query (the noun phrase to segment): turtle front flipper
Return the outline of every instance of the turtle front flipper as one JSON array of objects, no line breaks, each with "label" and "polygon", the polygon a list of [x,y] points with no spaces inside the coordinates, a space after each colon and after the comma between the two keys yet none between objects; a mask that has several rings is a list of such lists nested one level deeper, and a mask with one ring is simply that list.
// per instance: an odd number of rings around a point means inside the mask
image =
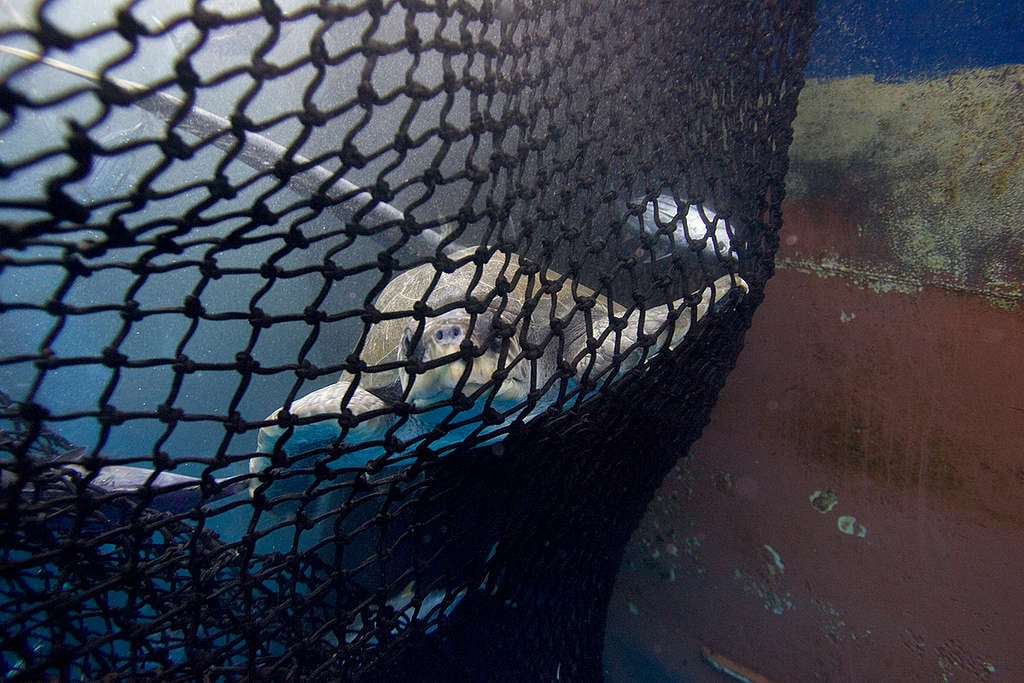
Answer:
[{"label": "turtle front flipper", "polygon": [[[370,392],[358,386],[353,387],[351,379],[344,377],[335,383],[312,392],[291,403],[287,410],[289,417],[287,421],[280,420],[283,407],[265,418],[276,423],[262,427],[258,432],[257,443],[259,453],[272,453],[279,448],[285,454],[293,455],[328,446],[342,438],[351,443],[360,443],[379,437],[395,421],[396,416],[388,410],[387,402]],[[254,473],[266,468],[271,460],[266,457],[256,457],[250,463],[250,471]]]},{"label": "turtle front flipper", "polygon": [[[270,516],[273,524],[300,516],[306,519],[322,519],[333,510],[340,507],[350,491],[335,484],[332,475],[324,479],[325,467],[349,479],[358,475],[359,469],[386,451],[372,442],[381,439],[399,419],[388,401],[361,387],[352,375],[344,374],[336,383],[312,392],[279,409],[266,418],[269,423],[258,431],[257,451],[268,455],[252,457],[249,462],[249,493]],[[292,542],[290,536],[271,533],[265,541],[271,549]],[[273,466],[276,471],[261,474]],[[345,448],[332,448],[342,442]]]},{"label": "turtle front flipper", "polygon": [[[689,332],[692,326],[701,320],[711,311],[720,312],[730,303],[738,299],[738,295],[746,294],[749,290],[747,282],[737,275],[725,275],[717,279],[701,292],[701,297],[695,307],[685,298],[677,300],[670,305],[673,309],[682,311],[672,327],[672,336],[669,346],[673,349],[677,347]],[[647,312],[645,316],[645,334],[656,334],[668,318],[668,307]]]},{"label": "turtle front flipper", "polygon": [[[693,326],[713,310],[718,312],[738,294],[745,294],[749,289],[747,283],[737,275],[726,275],[717,279],[709,286],[689,297],[681,298],[669,304],[631,313],[618,333],[608,331],[608,320],[603,320],[603,326],[594,325],[595,337],[602,341],[592,356],[587,352],[577,361],[577,375],[589,374],[590,378],[602,375],[610,368],[616,367],[615,376],[634,367],[644,359],[643,349],[648,348],[646,358],[650,359],[665,347],[666,335],[671,335],[668,345],[668,349],[675,349],[687,335]],[[637,343],[642,320],[643,334],[649,338],[646,344]],[[668,322],[674,311],[678,315],[673,322]]]}]

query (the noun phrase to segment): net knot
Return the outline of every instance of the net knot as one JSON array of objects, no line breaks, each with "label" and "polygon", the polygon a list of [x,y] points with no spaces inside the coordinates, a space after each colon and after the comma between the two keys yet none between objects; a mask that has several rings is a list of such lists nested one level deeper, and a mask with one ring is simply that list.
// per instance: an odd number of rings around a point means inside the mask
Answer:
[{"label": "net knot", "polygon": [[157,406],[157,416],[160,421],[166,424],[175,424],[185,417],[185,411],[181,409],[173,407],[165,403],[162,403]]},{"label": "net knot", "polygon": [[297,115],[298,121],[307,127],[318,128],[326,124],[331,119],[330,115],[322,111],[312,103],[307,103]]},{"label": "net knot", "polygon": [[124,367],[127,363],[128,359],[126,355],[120,352],[115,348],[107,347],[102,350],[102,361],[105,366],[112,368],[119,368]]},{"label": "net knot", "polygon": [[117,31],[126,41],[136,44],[138,36],[149,36],[150,33],[146,27],[138,22],[127,8],[123,8],[117,12]]},{"label": "net knot", "polygon": [[179,160],[187,160],[191,159],[193,152],[192,148],[188,146],[178,134],[173,131],[168,131],[163,138],[158,144],[162,153],[169,157]]},{"label": "net knot", "polygon": [[200,263],[199,268],[200,272],[205,278],[215,280],[220,279],[223,273],[218,267],[216,259],[212,256],[208,256]]},{"label": "net knot", "polygon": [[353,375],[357,375],[366,371],[370,366],[361,358],[358,355],[352,354],[346,358],[344,366],[345,371]]},{"label": "net knot", "polygon": [[189,374],[194,373],[197,369],[197,363],[184,354],[178,354],[178,355],[172,365],[174,371],[179,374]]},{"label": "net knot", "polygon": [[313,306],[308,306],[304,309],[303,316],[304,320],[308,325],[313,326],[325,322],[327,319],[327,313]]},{"label": "net knot", "polygon": [[361,83],[357,88],[357,101],[364,109],[371,109],[377,99],[377,96],[371,84],[367,83]]},{"label": "net knot", "polygon": [[216,174],[212,180],[207,184],[207,188],[212,198],[219,199],[234,199],[237,195],[237,191],[235,187],[231,185],[227,178],[224,174]]},{"label": "net knot", "polygon": [[260,363],[256,360],[247,352],[239,352],[235,354],[236,369],[243,374],[250,374],[260,368]]},{"label": "net knot", "polygon": [[367,164],[367,158],[350,142],[345,142],[342,147],[338,157],[344,166],[357,169],[361,168]]},{"label": "net knot", "polygon": [[139,302],[135,300],[126,300],[119,314],[123,320],[130,322],[138,322],[144,319],[145,315],[141,310],[141,306]]},{"label": "net knot", "polygon": [[313,380],[323,374],[321,370],[318,366],[314,365],[307,360],[303,360],[301,364],[295,369],[296,376],[302,379]]},{"label": "net knot", "polygon": [[97,416],[97,421],[104,426],[117,426],[125,423],[126,417],[121,413],[112,405],[107,404],[102,406]]},{"label": "net knot", "polygon": [[373,186],[370,193],[375,200],[382,203],[390,203],[394,198],[394,194],[389,184],[384,179],[379,179]]},{"label": "net knot", "polygon": [[193,319],[199,318],[205,315],[205,310],[199,298],[191,294],[189,294],[184,297],[182,314],[187,317]]},{"label": "net knot", "polygon": [[267,314],[266,314],[264,310],[258,307],[253,307],[250,311],[248,318],[251,326],[255,328],[266,329],[270,328],[273,322],[273,318]]},{"label": "net knot", "polygon": [[244,420],[238,411],[231,411],[224,421],[225,430],[238,434],[242,434],[248,431],[249,427],[248,423]]}]

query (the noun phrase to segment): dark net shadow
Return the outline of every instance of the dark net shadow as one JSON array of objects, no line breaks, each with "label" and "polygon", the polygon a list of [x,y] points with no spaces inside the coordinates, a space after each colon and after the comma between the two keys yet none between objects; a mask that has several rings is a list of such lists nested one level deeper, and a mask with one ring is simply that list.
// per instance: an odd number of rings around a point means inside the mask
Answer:
[{"label": "dark net shadow", "polygon": [[772,273],[791,130],[813,18],[813,2],[287,2],[129,3],[68,13],[59,3],[21,1],[0,8],[0,339],[0,473],[0,623],[0,669],[8,679],[529,680],[599,680],[605,613],[623,547],[662,478],[700,433]]}]

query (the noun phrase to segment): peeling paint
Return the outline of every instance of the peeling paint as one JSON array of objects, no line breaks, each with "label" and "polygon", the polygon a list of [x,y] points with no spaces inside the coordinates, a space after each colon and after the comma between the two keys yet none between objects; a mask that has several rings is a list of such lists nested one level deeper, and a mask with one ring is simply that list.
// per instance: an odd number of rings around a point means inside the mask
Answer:
[{"label": "peeling paint", "polygon": [[832,489],[828,488],[824,490],[815,490],[809,497],[810,504],[815,510],[822,514],[826,514],[836,507],[838,503],[838,497]]},{"label": "peeling paint", "polygon": [[860,538],[865,538],[867,533],[865,526],[858,523],[855,517],[847,515],[842,515],[837,520],[837,526],[839,531],[847,535],[854,535]]},{"label": "peeling paint", "polygon": [[701,562],[701,534],[686,536],[686,530],[696,530],[699,523],[688,514],[688,504],[693,496],[692,484],[694,477],[685,459],[673,468],[675,484],[664,494],[656,495],[649,508],[647,521],[631,539],[625,554],[625,565],[630,571],[637,572],[644,570],[651,571],[668,583],[673,583],[683,576],[705,576],[708,570]]},{"label": "peeling paint", "polygon": [[715,488],[726,495],[733,495],[734,491],[732,478],[729,473],[719,471],[714,473],[712,478]]},{"label": "peeling paint", "polygon": [[949,639],[935,649],[937,657],[936,663],[942,680],[958,680],[962,678],[962,674],[967,674],[976,680],[984,680],[996,673],[997,668],[989,659],[967,644],[956,639]]},{"label": "peeling paint", "polygon": [[785,567],[778,552],[768,544],[764,544],[762,548],[768,555],[769,562],[767,564],[768,573],[773,576],[777,574],[780,575],[784,573]]},{"label": "peeling paint", "polygon": [[[819,238],[821,249],[808,248],[812,235],[786,235],[780,251],[780,266],[826,275],[840,275],[881,291],[907,291],[924,284],[981,294],[995,307],[1017,307],[1024,303],[1024,222],[1024,156],[1018,135],[1024,128],[1024,65],[1005,65],[950,74],[940,78],[884,84],[867,75],[824,81],[809,80],[801,93],[787,178],[787,195],[798,202],[814,204],[834,197],[851,223],[843,246]],[[839,254],[844,254],[843,263],[832,262]]]},{"label": "peeling paint", "polygon": [[818,259],[777,256],[775,261],[776,269],[814,275],[824,278],[841,278],[855,286],[879,294],[895,293],[908,294],[918,294],[926,287],[975,296],[984,300],[993,307],[1006,310],[1015,310],[1024,304],[1024,282],[1004,280],[995,275],[987,276],[984,284],[978,285],[923,276],[910,271],[898,271],[884,265],[874,265],[836,257]]},{"label": "peeling paint", "polygon": [[743,572],[738,568],[734,570],[733,578],[742,584],[743,593],[750,594],[761,600],[765,610],[776,615],[781,615],[795,608],[792,595],[789,591],[781,592],[761,581]]},{"label": "peeling paint", "polygon": [[864,629],[859,632],[855,631],[847,622],[843,614],[827,601],[813,597],[810,601],[822,617],[820,628],[822,633],[835,643],[840,643],[846,641],[868,641],[872,636],[872,629]]},{"label": "peeling paint", "polygon": [[683,539],[684,550],[687,556],[694,560],[698,560],[700,557],[701,542],[699,538],[695,537],[687,537]]}]

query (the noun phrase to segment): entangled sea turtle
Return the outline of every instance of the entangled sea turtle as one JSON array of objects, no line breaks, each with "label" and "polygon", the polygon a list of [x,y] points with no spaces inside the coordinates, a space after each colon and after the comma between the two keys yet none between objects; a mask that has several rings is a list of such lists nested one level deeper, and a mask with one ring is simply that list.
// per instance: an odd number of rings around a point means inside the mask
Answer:
[{"label": "entangled sea turtle", "polygon": [[[660,352],[677,347],[695,323],[735,293],[747,292],[747,284],[737,275],[724,275],[691,296],[644,310],[614,302],[569,277],[545,270],[511,252],[468,247],[450,256],[445,268],[429,263],[405,271],[390,281],[375,299],[363,339],[355,351],[365,366],[355,374],[344,372],[336,383],[312,392],[271,414],[258,436],[259,452],[296,455],[342,440],[348,452],[337,465],[365,464],[370,458],[365,452],[354,458],[349,447],[371,441],[401,453],[420,437],[434,448],[469,438],[478,444],[496,437],[493,433],[517,419],[527,420],[560,399],[585,395]],[[271,458],[254,457],[249,466],[254,473],[267,467]]]},{"label": "entangled sea turtle", "polygon": [[[579,396],[586,396],[597,381],[610,381],[629,368],[679,344],[694,323],[731,293],[748,289],[737,275],[723,276],[690,297],[644,311],[610,301],[568,277],[541,270],[508,252],[468,249],[448,257],[457,265],[448,273],[428,264],[401,273],[384,288],[373,304],[381,319],[368,327],[357,353],[366,366],[357,376],[345,372],[336,383],[306,395],[268,418],[276,423],[259,430],[259,451],[296,455],[343,439],[347,447],[390,436],[406,442],[422,436],[436,446],[493,433],[514,419],[528,419],[582,385]],[[375,227],[385,243],[406,219],[402,212],[326,169],[312,163],[253,131],[247,131],[236,159],[261,171],[283,157],[304,170],[287,178],[289,187],[306,196],[330,186],[328,208],[346,221],[357,215],[363,227]],[[645,247],[656,260],[674,255],[679,247],[702,253],[709,261],[736,263],[726,223],[708,207],[666,194],[644,200],[638,226],[653,241]],[[164,120],[235,154],[239,141],[228,120],[168,94],[121,78],[112,81],[126,91],[146,94],[133,102]],[[54,59],[17,48],[0,46],[0,52],[100,83],[112,80]],[[119,491],[136,490],[143,473],[108,468],[102,481]],[[191,481],[171,481],[166,472],[144,480],[148,488],[193,490]],[[444,236],[436,230],[426,230],[412,243],[433,250]],[[266,466],[268,458],[253,458],[249,468],[255,472]],[[350,464],[366,463],[366,452]]]}]

